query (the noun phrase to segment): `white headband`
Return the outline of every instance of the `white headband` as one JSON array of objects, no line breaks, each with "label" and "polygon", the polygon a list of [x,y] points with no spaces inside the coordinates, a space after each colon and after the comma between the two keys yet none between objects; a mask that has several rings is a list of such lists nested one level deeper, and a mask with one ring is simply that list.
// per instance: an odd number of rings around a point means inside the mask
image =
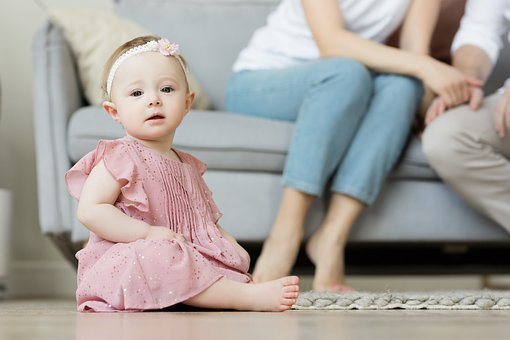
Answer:
[{"label": "white headband", "polygon": [[166,56],[173,56],[177,59],[181,66],[184,72],[187,82],[188,80],[188,71],[180,55],[179,45],[175,43],[170,43],[167,39],[163,38],[157,41],[153,40],[146,43],[146,44],[137,46],[130,49],[123,53],[114,63],[111,68],[107,79],[106,90],[108,97],[112,96],[111,95],[111,89],[115,74],[117,70],[124,61],[133,56],[146,52],[158,52]]}]

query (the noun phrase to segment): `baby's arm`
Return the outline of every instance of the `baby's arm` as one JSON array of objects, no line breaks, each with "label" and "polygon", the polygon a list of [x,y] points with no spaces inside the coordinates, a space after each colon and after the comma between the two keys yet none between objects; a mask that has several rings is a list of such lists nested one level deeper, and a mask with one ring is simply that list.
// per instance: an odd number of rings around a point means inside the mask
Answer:
[{"label": "baby's arm", "polygon": [[124,183],[119,182],[113,178],[104,165],[102,160],[92,170],[83,187],[80,197],[77,214],[78,220],[90,230],[99,236],[112,242],[131,242],[140,239],[168,239],[181,238],[167,227],[159,226],[152,226],[142,221],[130,217],[114,206],[117,199],[121,192],[121,188]]}]

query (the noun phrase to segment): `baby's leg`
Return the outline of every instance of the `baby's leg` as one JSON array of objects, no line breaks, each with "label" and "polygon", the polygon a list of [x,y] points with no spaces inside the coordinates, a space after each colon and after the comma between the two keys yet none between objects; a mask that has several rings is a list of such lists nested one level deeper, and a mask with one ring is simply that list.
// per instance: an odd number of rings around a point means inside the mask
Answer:
[{"label": "baby's leg", "polygon": [[262,283],[242,283],[222,278],[201,293],[183,302],[185,304],[196,307],[220,309],[231,309],[253,311],[284,311],[289,309],[296,301],[299,291],[299,278],[296,276],[289,276],[275,280]]}]

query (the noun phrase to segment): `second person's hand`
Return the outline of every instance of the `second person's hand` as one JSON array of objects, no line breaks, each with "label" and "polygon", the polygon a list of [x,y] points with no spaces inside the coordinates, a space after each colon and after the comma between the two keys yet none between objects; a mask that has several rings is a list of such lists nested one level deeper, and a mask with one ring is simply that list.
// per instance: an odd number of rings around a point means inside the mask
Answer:
[{"label": "second person's hand", "polygon": [[[429,107],[426,113],[425,118],[425,126],[429,125],[435,119],[446,112],[446,110],[453,108],[446,105],[446,104],[442,97],[436,97],[432,102]],[[484,97],[484,92],[482,88],[478,86],[469,86],[469,105],[471,109],[475,111],[479,109],[483,101]]]},{"label": "second person's hand", "polygon": [[494,125],[497,132],[500,138],[504,138],[510,129],[510,86],[507,86],[503,94],[499,100],[497,104],[494,116]]}]

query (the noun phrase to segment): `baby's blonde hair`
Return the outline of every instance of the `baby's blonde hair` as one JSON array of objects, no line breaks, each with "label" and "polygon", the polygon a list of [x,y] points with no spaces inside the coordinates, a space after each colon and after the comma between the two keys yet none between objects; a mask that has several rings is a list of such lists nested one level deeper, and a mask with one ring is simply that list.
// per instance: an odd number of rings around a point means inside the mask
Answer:
[{"label": "baby's blonde hair", "polygon": [[[151,41],[158,41],[162,38],[154,35],[147,35],[143,36],[137,37],[123,44],[117,48],[107,60],[104,66],[102,75],[101,82],[102,95],[104,100],[110,100],[109,96],[107,92],[107,84],[110,71],[112,67],[118,58],[127,51],[135,47],[144,45]],[[183,57],[180,54],[179,57],[181,59],[183,67],[187,69],[187,63]],[[187,77],[185,77],[187,85],[187,92],[190,89]],[[181,70],[186,74],[186,69]]]}]

